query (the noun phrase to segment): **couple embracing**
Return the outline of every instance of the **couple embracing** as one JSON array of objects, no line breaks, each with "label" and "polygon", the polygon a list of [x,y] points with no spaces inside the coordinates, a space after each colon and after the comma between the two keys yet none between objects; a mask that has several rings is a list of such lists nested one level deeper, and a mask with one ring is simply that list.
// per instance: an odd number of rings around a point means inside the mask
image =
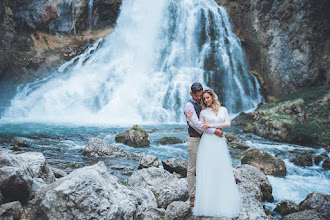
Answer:
[{"label": "couple embracing", "polygon": [[225,138],[223,136],[222,128],[230,127],[230,121],[228,113],[225,107],[220,106],[217,95],[210,89],[203,90],[201,83],[192,83],[190,94],[192,98],[186,103],[184,111],[187,117],[189,138],[188,141],[188,169],[187,174],[190,202],[191,206],[194,206],[193,213],[197,216],[208,216],[233,218],[239,216],[241,201],[233,173],[231,161]]}]

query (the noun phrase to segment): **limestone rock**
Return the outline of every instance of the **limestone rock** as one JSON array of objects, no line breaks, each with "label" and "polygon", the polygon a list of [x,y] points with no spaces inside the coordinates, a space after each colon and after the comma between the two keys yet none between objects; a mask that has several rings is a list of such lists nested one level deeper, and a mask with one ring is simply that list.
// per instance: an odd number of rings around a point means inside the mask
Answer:
[{"label": "limestone rock", "polygon": [[156,200],[152,192],[146,188],[137,187],[132,189],[120,184],[117,178],[109,174],[106,167],[103,162],[99,162],[98,164],[81,168],[74,171],[68,175],[45,187],[37,193],[35,197],[32,201],[31,219],[92,219],[132,219],[143,212],[152,208],[157,208]]},{"label": "limestone rock", "polygon": [[15,202],[6,203],[0,206],[0,219],[3,220],[19,220],[21,216],[22,208],[21,203],[18,201],[13,201]]},{"label": "limestone rock", "polygon": [[295,204],[295,203],[288,200],[281,200],[283,201],[279,202],[274,210],[276,212],[283,216],[286,215],[296,212],[299,210],[298,205]]},{"label": "limestone rock", "polygon": [[242,165],[233,169],[237,185],[240,193],[242,204],[239,217],[238,219],[243,220],[267,220],[269,219],[265,212],[264,208],[260,201],[265,200],[272,201],[273,199],[271,194],[272,188],[266,176],[261,171],[256,168],[249,165]]},{"label": "limestone rock", "polygon": [[165,210],[164,208],[152,208],[148,210],[139,214],[137,217],[138,220],[164,220],[166,211]]},{"label": "limestone rock", "polygon": [[188,217],[190,217],[192,213],[191,214],[190,204],[186,202],[180,201],[174,201],[167,207],[166,212],[165,219],[170,220],[175,220],[188,219]]},{"label": "limestone rock", "polygon": [[165,137],[161,138],[158,142],[162,145],[175,144],[183,143],[184,142],[180,139],[175,137]]},{"label": "limestone rock", "polygon": [[160,168],[150,167],[151,168],[139,170],[130,177],[128,181],[129,186],[136,187],[140,187],[149,189],[153,192],[157,199],[158,207],[162,208],[166,208],[171,202],[181,200],[185,200],[188,196],[188,189],[187,180],[183,178],[179,179],[169,172],[165,170]]},{"label": "limestone rock", "polygon": [[23,160],[25,160],[32,171],[33,175],[33,178],[40,178],[47,183],[51,183],[55,181],[55,177],[46,160],[46,159],[42,153],[36,152],[26,152],[28,153],[24,153],[17,155],[17,156]]},{"label": "limestone rock", "polygon": [[181,177],[187,177],[187,173],[188,161],[185,160],[180,158],[171,158],[163,161],[162,162],[164,169],[172,173],[176,172],[174,173],[180,174]]},{"label": "limestone rock", "polygon": [[145,155],[141,157],[140,163],[138,169],[141,169],[151,167],[159,167],[159,160],[156,156],[152,155]]},{"label": "limestone rock", "polygon": [[139,160],[141,158],[133,153],[129,153],[118,147],[112,146],[111,144],[104,140],[97,138],[89,138],[87,141],[83,154],[85,155],[92,156],[106,156],[118,158],[119,157],[123,157],[130,158],[135,160]]},{"label": "limestone rock", "polygon": [[315,220],[326,220],[326,218],[323,218],[317,210],[303,210],[305,211],[301,211],[293,213],[292,213],[281,218],[281,220]]},{"label": "limestone rock", "polygon": [[314,193],[310,193],[299,205],[299,210],[313,209],[317,210],[324,218],[328,218],[330,215],[330,208],[329,210],[330,204],[330,195],[318,192],[312,192]]},{"label": "limestone rock", "polygon": [[327,53],[330,47],[330,40],[327,34],[330,29],[328,12],[330,7],[327,0],[312,2],[308,0],[301,0],[298,5],[291,1],[286,0],[282,1],[263,1],[259,0],[253,1],[237,0],[233,1],[229,0],[215,0],[221,5],[225,7],[228,11],[230,19],[233,24],[234,33],[240,38],[246,57],[247,62],[250,70],[258,79],[265,97],[270,96],[280,97],[284,95],[289,94],[302,88],[306,88],[312,85],[328,83],[330,72],[330,58]]},{"label": "limestone rock", "polygon": [[9,202],[19,200],[23,205],[27,202],[30,196],[33,182],[33,171],[29,168],[27,163],[23,160],[17,156],[9,152],[5,152],[0,154],[0,190],[4,198],[4,202]]},{"label": "limestone rock", "polygon": [[241,163],[244,164],[248,164],[253,166],[259,169],[265,173],[266,175],[281,176],[286,176],[286,167],[284,161],[278,158],[274,157],[268,153],[262,150],[258,149],[248,149],[244,154],[243,158],[241,159]]},{"label": "limestone rock", "polygon": [[270,183],[264,173],[258,169],[252,166],[248,165],[243,165],[233,169],[236,181],[236,182],[241,189],[242,194],[242,190],[249,195],[253,197],[259,201],[267,201],[272,202],[273,200],[272,191],[272,187]]},{"label": "limestone rock", "polygon": [[65,171],[54,167],[50,167],[50,168],[54,174],[54,175],[56,178],[60,178],[66,176],[67,174]]},{"label": "limestone rock", "polygon": [[140,126],[136,125],[134,125],[130,130],[126,130],[126,132],[125,133],[121,133],[117,135],[116,134],[115,140],[116,142],[121,143],[134,147],[148,147],[150,144],[148,133],[141,128]]}]

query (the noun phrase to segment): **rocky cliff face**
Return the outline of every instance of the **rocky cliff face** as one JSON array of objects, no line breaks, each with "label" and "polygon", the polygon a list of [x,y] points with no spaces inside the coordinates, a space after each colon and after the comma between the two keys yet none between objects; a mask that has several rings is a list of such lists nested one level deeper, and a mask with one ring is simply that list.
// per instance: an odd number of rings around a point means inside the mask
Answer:
[{"label": "rocky cliff face", "polygon": [[14,93],[17,85],[24,83],[31,82],[38,78],[56,70],[62,63],[84,50],[87,41],[92,42],[109,34],[112,30],[118,16],[121,0],[93,0],[93,7],[88,6],[91,0],[2,0],[0,7],[0,111],[0,116],[2,108],[6,106]]},{"label": "rocky cliff face", "polygon": [[257,75],[262,86],[263,93],[268,100],[271,100],[273,96],[277,98],[301,89],[315,85],[328,84],[330,77],[330,58],[329,54],[330,48],[330,18],[327,13],[330,9],[330,2],[326,0],[316,0],[318,1],[304,0],[300,1],[294,0],[271,0],[267,1],[255,0],[216,0],[227,9],[234,27],[235,33],[240,39],[245,52],[250,72]]}]

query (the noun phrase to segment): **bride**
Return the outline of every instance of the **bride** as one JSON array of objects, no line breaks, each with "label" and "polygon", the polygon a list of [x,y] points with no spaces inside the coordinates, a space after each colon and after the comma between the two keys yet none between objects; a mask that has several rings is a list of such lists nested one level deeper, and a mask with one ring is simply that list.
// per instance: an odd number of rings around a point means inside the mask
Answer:
[{"label": "bride", "polygon": [[[239,216],[241,201],[239,192],[235,182],[235,179],[233,174],[231,161],[225,137],[221,138],[213,134],[203,133],[198,149],[196,167],[196,186],[195,205],[193,211],[194,215],[199,216],[208,216],[233,218]],[[209,127],[222,128],[230,127],[230,122],[227,110],[225,107],[221,107],[217,96],[212,89],[206,89],[203,93],[203,97],[202,110],[200,114],[200,121],[203,122],[205,130]],[[187,117],[191,117],[189,114]]]}]

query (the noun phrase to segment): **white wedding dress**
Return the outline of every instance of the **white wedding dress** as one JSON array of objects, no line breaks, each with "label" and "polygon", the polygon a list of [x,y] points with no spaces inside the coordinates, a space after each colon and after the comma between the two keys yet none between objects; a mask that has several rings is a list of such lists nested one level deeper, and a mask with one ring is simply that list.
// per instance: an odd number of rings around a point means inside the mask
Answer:
[{"label": "white wedding dress", "polygon": [[[225,137],[221,138],[213,134],[203,133],[198,149],[196,167],[196,186],[195,205],[193,211],[194,215],[199,216],[208,216],[233,218],[239,216],[241,203],[240,195],[236,184],[232,169],[232,165]],[[201,112],[200,120],[206,122],[212,127],[220,127],[225,121],[226,116],[230,127],[229,117],[227,111],[224,107],[221,106],[217,116],[213,113],[211,109],[207,108]]]}]

